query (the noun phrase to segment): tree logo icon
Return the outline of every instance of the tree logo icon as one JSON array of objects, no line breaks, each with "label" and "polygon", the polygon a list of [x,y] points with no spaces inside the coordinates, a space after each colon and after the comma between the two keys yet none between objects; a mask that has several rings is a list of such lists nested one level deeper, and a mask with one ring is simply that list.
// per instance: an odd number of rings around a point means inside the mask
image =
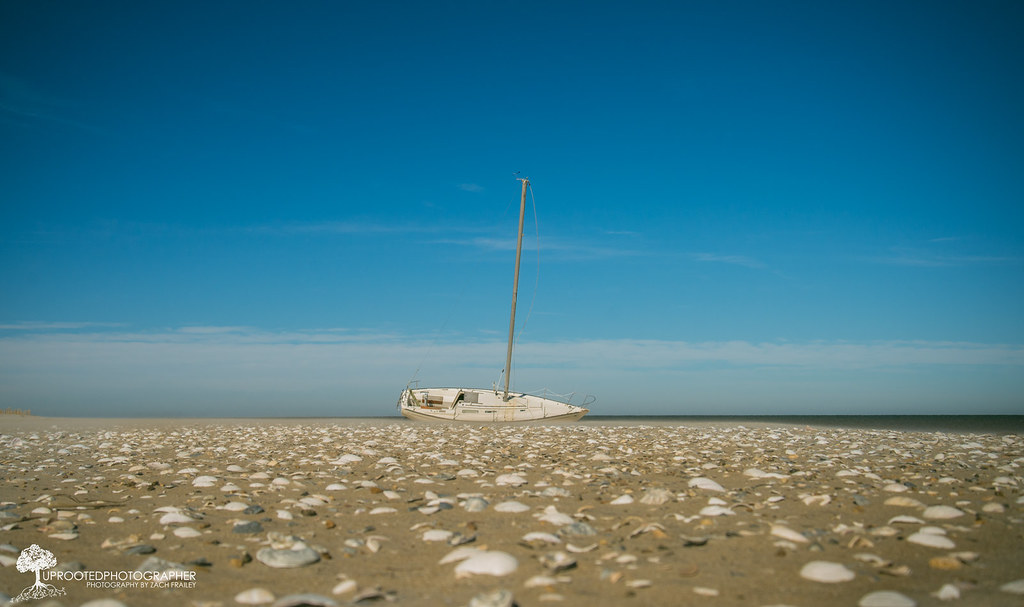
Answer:
[{"label": "tree logo icon", "polygon": [[16,603],[31,599],[39,599],[64,595],[66,594],[63,588],[59,589],[52,585],[41,582],[40,571],[54,567],[57,563],[55,556],[49,551],[33,543],[29,548],[22,550],[16,562],[17,571],[24,573],[30,571],[34,571],[36,575],[36,582],[22,591],[12,602]]}]

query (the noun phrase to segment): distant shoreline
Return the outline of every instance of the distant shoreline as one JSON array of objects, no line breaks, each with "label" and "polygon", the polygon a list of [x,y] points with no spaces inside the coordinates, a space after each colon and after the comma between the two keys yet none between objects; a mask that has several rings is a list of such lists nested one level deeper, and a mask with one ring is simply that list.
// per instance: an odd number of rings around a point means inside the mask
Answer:
[{"label": "distant shoreline", "polygon": [[[592,415],[570,425],[646,425],[731,426],[790,426],[965,433],[1024,434],[1024,415],[795,415],[717,416],[703,415],[681,416],[626,416]],[[258,423],[302,424],[307,423],[413,423],[399,416],[309,417],[296,416],[284,417],[93,417],[51,417],[33,415],[29,416],[0,416],[0,433],[7,429],[45,428],[53,424],[69,424],[93,427],[136,425],[150,425],[172,427],[176,425]]]}]

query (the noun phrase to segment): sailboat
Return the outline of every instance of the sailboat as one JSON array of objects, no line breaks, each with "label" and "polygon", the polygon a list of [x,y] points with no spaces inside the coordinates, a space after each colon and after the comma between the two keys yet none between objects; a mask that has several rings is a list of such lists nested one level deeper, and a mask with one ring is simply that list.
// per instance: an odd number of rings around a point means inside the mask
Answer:
[{"label": "sailboat", "polygon": [[503,374],[504,382],[503,390],[495,386],[489,389],[458,387],[430,388],[412,387],[411,383],[403,390],[397,403],[403,417],[416,420],[484,422],[573,421],[578,420],[590,411],[585,406],[593,401],[587,398],[581,407],[553,398],[548,394],[538,395],[510,391],[510,381],[522,241],[526,198],[529,182],[527,178],[519,178],[522,184],[513,290],[506,361]]}]

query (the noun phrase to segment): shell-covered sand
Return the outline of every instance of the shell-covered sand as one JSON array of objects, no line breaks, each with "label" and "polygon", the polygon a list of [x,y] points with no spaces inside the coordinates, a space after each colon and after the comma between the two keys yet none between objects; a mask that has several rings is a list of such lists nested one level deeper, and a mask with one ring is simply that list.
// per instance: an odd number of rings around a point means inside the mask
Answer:
[{"label": "shell-covered sand", "polygon": [[[0,429],[0,600],[16,596],[35,582],[35,574],[17,567],[20,553],[34,544],[53,554],[57,564],[40,572],[61,595],[17,603],[52,606],[183,605],[187,606],[380,604],[421,605],[685,605],[1024,605],[1024,438],[1017,434],[968,434],[750,424],[623,424],[588,422],[567,425],[489,426],[432,424],[393,420],[131,420],[53,419],[4,416]],[[164,587],[89,586],[87,572],[131,572],[166,571]]]}]

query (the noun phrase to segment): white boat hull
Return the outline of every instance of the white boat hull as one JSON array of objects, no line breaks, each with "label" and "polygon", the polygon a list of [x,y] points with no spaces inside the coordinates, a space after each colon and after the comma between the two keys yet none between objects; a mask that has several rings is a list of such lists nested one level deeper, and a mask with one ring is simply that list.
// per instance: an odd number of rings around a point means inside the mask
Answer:
[{"label": "white boat hull", "polygon": [[464,388],[408,388],[401,393],[398,405],[403,416],[414,420],[475,422],[480,423],[546,421],[577,421],[590,411],[586,408],[543,397],[519,393],[510,393],[507,402],[502,392],[493,390]]}]

